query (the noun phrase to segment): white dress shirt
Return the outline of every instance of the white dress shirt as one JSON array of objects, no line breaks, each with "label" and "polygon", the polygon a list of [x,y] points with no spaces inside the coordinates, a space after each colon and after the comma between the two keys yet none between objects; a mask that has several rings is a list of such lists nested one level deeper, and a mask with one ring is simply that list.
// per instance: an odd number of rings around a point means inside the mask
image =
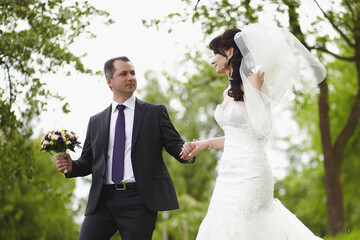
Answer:
[{"label": "white dress shirt", "polygon": [[[122,104],[126,106],[124,110],[125,120],[125,146],[124,169],[124,177],[122,182],[135,182],[135,180],[131,160],[131,151],[132,135],[134,118],[135,106],[135,97],[134,95],[131,97]],[[116,107],[119,103],[113,100],[112,103],[112,110],[110,122],[109,140],[108,151],[108,156],[109,156],[106,167],[106,171],[105,184],[115,184],[112,180],[112,172],[113,150],[116,122],[118,115],[118,110]]]}]

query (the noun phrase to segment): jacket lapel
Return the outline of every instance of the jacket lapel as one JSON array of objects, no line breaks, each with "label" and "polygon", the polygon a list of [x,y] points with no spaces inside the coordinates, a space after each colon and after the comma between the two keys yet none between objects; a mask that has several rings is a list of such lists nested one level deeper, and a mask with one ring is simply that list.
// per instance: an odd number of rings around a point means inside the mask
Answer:
[{"label": "jacket lapel", "polygon": [[[100,134],[101,134],[100,139],[102,140],[98,142],[100,143],[104,143],[102,145],[103,148],[104,147],[103,151],[105,156],[106,162],[108,157],[107,155],[108,151],[109,138],[110,124],[111,114],[112,108],[111,104],[109,107],[104,110],[100,128],[101,129]],[[99,148],[100,150],[101,148],[101,147]]]},{"label": "jacket lapel", "polygon": [[139,133],[144,116],[145,110],[146,110],[146,106],[144,102],[137,98],[136,99],[135,107],[134,120],[133,126],[132,143],[132,150],[133,150]]}]

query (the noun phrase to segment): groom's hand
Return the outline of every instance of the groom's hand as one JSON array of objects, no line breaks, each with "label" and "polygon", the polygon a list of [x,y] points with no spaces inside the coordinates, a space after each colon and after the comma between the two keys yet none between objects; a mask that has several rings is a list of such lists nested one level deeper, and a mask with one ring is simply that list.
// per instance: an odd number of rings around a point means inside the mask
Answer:
[{"label": "groom's hand", "polygon": [[196,152],[196,146],[195,141],[191,142],[185,142],[183,146],[182,150],[180,154],[181,158],[185,160],[190,160],[194,158],[198,152],[197,150]]},{"label": "groom's hand", "polygon": [[55,165],[58,171],[63,173],[66,169],[67,172],[71,172],[72,170],[72,160],[69,154],[65,153],[61,155],[56,156]]}]

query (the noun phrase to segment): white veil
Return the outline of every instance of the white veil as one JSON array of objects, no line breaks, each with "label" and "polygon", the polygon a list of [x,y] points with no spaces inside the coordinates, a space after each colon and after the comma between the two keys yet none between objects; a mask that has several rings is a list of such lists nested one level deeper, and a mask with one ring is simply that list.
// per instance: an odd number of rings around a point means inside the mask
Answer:
[{"label": "white veil", "polygon": [[[250,24],[242,28],[240,32],[235,35],[234,39],[243,56],[240,68],[240,74],[243,81],[244,91],[244,100],[249,118],[257,134],[263,136],[268,136],[271,132],[271,111],[282,99],[285,95],[293,86],[302,92],[307,93],[324,79],[326,75],[326,69],[315,56],[314,56],[301,44],[299,40],[288,31],[282,28],[266,26],[259,24]],[[264,83],[260,92],[248,81],[248,77],[259,70],[265,73],[264,78]]]}]

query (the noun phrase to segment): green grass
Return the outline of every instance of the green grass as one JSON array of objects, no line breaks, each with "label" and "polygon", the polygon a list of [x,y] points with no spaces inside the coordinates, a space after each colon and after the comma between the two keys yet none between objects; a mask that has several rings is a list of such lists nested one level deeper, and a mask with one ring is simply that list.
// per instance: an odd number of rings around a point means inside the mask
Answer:
[{"label": "green grass", "polygon": [[335,237],[324,237],[324,240],[360,240],[360,230],[353,230],[349,233],[343,234],[344,235],[339,235]]}]

